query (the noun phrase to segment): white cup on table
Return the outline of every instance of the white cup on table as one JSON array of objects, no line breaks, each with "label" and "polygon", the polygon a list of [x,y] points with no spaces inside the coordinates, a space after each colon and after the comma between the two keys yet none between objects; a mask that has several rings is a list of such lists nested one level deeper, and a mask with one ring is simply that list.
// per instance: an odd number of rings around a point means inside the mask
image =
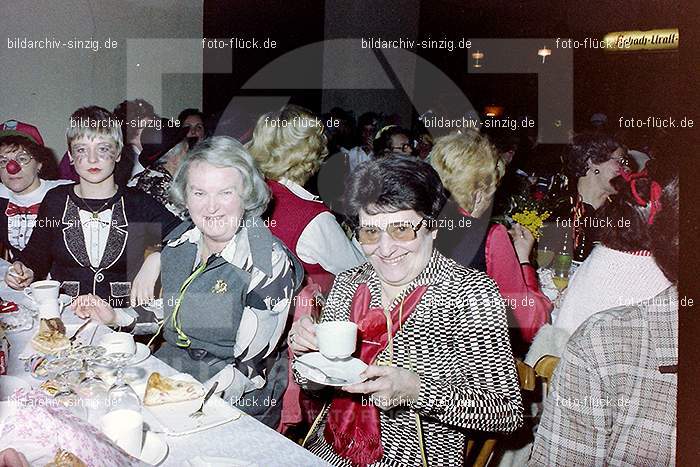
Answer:
[{"label": "white cup on table", "polygon": [[54,301],[58,302],[60,291],[60,282],[53,280],[44,280],[40,281],[32,282],[31,286],[24,289],[24,294],[33,300],[37,305],[46,302]]},{"label": "white cup on table", "polygon": [[122,449],[132,456],[138,458],[141,454],[143,438],[143,417],[140,413],[133,410],[124,409],[120,409],[108,413],[102,417],[100,425],[103,433]]},{"label": "white cup on table", "polygon": [[316,325],[316,332],[319,350],[324,357],[331,359],[342,359],[350,357],[354,352],[356,348],[357,334],[357,326],[354,322],[346,321],[330,321]]},{"label": "white cup on table", "polygon": [[120,353],[135,354],[136,350],[136,347],[133,336],[129,333],[123,332],[111,332],[103,336],[98,343],[98,345],[106,349],[106,354]]}]

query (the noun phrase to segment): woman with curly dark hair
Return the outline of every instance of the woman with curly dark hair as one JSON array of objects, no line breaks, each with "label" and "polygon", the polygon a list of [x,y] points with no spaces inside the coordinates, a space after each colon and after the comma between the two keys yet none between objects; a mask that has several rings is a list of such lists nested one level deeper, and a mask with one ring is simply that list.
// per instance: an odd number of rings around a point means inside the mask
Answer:
[{"label": "woman with curly dark hair", "polygon": [[669,287],[670,283],[653,258],[651,252],[651,229],[656,221],[656,214],[662,208],[659,201],[662,191],[661,186],[643,173],[629,174],[625,172],[613,180],[611,184],[618,193],[611,196],[611,201],[600,208],[596,214],[599,227],[594,231],[595,237],[601,243],[594,247],[591,253],[572,277],[561,307],[553,325],[572,333],[590,316],[600,311],[617,306],[629,305],[654,296]]},{"label": "woman with curly dark hair", "polygon": [[568,225],[570,219],[573,255],[574,261],[583,261],[588,255],[592,249],[591,226],[595,223],[591,221],[596,211],[604,205],[611,195],[615,195],[616,191],[610,181],[622,172],[628,170],[627,150],[611,136],[599,133],[585,133],[574,136],[566,163],[569,177],[570,197],[570,202],[556,219],[557,224]]}]

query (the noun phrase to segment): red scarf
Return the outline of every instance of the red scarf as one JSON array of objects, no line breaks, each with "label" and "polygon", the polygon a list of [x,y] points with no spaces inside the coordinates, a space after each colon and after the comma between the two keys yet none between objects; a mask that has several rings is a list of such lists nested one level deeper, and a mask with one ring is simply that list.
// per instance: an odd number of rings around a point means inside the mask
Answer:
[{"label": "red scarf", "polygon": [[[330,444],[338,455],[351,461],[353,465],[363,466],[377,462],[384,455],[381,440],[380,420],[379,409],[375,406],[367,403],[366,395],[339,393],[332,400],[324,433],[325,440]],[[357,289],[352,299],[350,321],[357,323],[361,342],[360,346],[359,357],[364,363],[372,364],[380,352],[385,349],[389,341],[386,316],[382,307],[370,308],[371,295],[367,284],[361,284]],[[391,310],[392,337],[396,335],[401,326],[411,314],[428,288],[424,285],[416,288],[400,303]],[[365,397],[365,404],[361,403]]]}]

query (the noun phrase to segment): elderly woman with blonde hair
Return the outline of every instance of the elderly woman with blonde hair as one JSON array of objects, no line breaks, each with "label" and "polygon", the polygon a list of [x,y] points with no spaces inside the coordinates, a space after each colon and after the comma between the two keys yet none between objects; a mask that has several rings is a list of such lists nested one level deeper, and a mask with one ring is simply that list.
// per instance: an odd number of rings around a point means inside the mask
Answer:
[{"label": "elderly woman with blonde hair", "polygon": [[308,281],[319,284],[324,294],[329,291],[335,275],[345,270],[363,263],[366,259],[349,240],[331,212],[318,198],[302,187],[320,168],[323,160],[328,154],[323,122],[308,110],[298,106],[288,105],[278,111],[265,114],[259,118],[250,141],[246,146],[255,159],[266,178],[273,198],[268,211],[270,230],[288,246],[302,262]]},{"label": "elderly woman with blonde hair", "polygon": [[431,162],[451,196],[443,212],[440,231],[437,240],[437,247],[441,252],[464,266],[486,272],[496,283],[515,319],[515,325],[519,328],[521,344],[529,343],[542,325],[548,322],[552,304],[539,288],[536,271],[529,261],[529,256],[534,243],[533,235],[519,224],[511,231],[512,240],[504,226],[490,223],[489,217],[495,192],[504,171],[504,166],[495,148],[485,136],[474,130],[450,133],[437,139],[430,154]]}]

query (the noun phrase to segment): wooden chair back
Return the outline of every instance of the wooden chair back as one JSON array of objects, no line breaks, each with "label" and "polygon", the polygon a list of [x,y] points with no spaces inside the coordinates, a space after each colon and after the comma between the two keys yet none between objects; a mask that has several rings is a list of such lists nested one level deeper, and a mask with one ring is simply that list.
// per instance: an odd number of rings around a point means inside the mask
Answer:
[{"label": "wooden chair back", "polygon": [[[488,438],[481,440],[470,439],[467,444],[467,465],[474,467],[485,467],[488,463],[493,453],[497,442],[497,438]],[[536,373],[533,367],[516,358],[516,368],[521,390],[526,391],[534,391],[536,387]],[[473,451],[478,448],[478,452]]]},{"label": "wooden chair back", "polygon": [[548,395],[550,385],[556,368],[559,364],[560,358],[552,355],[544,355],[538,360],[534,366],[535,375],[542,379],[544,387],[543,394]]}]

